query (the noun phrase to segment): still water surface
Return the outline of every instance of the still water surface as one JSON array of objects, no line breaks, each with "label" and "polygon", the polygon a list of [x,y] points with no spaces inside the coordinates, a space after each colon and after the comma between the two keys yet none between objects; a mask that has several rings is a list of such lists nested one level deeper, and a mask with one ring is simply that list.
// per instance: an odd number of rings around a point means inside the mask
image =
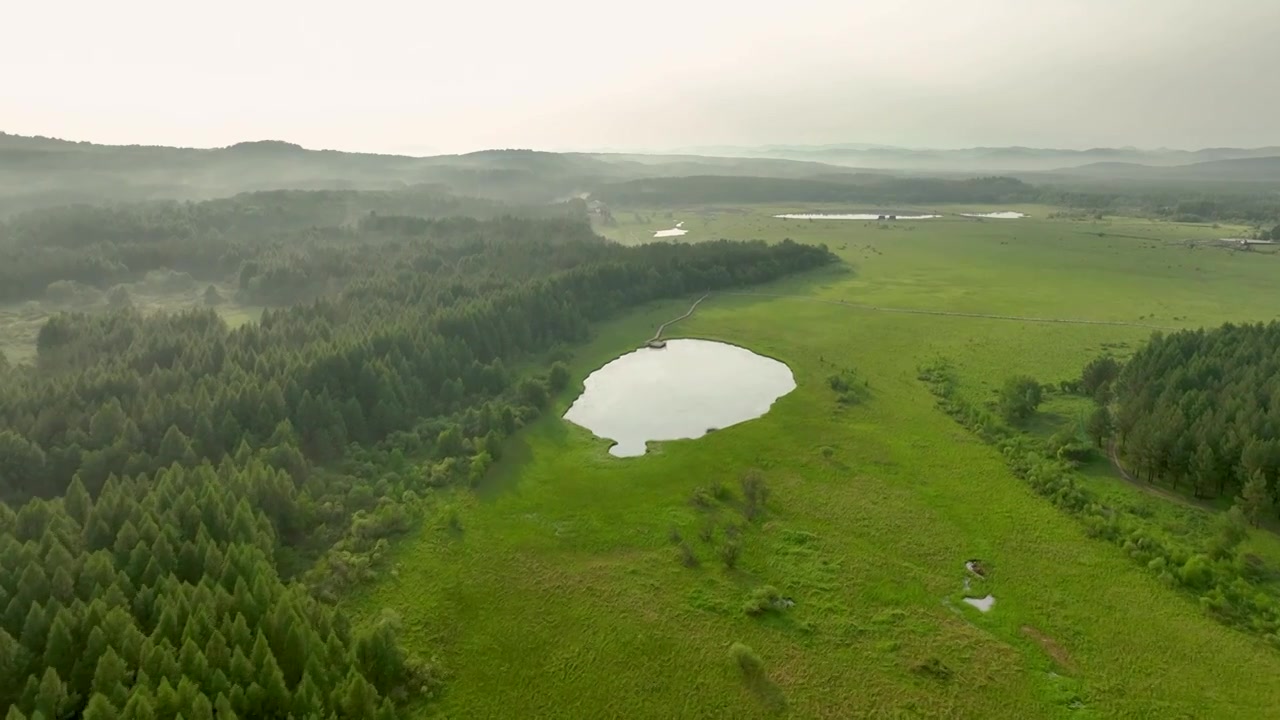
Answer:
[{"label": "still water surface", "polygon": [[665,349],[640,349],[613,360],[585,378],[584,391],[564,415],[566,419],[614,442],[609,453],[621,457],[644,455],[646,442],[700,437],[710,430],[723,428],[765,415],[775,400],[797,387],[791,370],[785,364],[733,345],[696,339],[668,340]]}]

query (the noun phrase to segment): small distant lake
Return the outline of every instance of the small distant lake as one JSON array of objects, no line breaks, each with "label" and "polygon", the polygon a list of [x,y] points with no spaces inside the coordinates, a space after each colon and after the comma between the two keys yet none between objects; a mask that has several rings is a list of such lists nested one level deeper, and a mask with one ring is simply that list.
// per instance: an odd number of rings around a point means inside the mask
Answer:
[{"label": "small distant lake", "polygon": [[656,231],[653,236],[656,238],[684,236],[689,231],[683,228],[683,221],[676,224],[676,226],[670,229]]},{"label": "small distant lake", "polygon": [[909,215],[881,213],[854,213],[850,214],[828,213],[790,213],[776,215],[772,217],[783,219],[798,219],[813,220],[817,219],[830,220],[886,220],[890,219],[901,220],[921,220],[942,217],[934,214]]},{"label": "small distant lake", "polygon": [[1002,219],[1018,219],[1028,217],[1024,213],[1013,211],[998,211],[1000,212],[977,213],[961,213],[961,216],[979,218]]},{"label": "small distant lake", "polygon": [[620,457],[644,455],[648,441],[700,438],[710,430],[722,429],[764,415],[776,400],[797,387],[792,372],[786,364],[730,344],[694,339],[670,339],[663,349],[644,348],[618,357],[586,377],[584,390],[563,417],[614,443],[609,454]]}]

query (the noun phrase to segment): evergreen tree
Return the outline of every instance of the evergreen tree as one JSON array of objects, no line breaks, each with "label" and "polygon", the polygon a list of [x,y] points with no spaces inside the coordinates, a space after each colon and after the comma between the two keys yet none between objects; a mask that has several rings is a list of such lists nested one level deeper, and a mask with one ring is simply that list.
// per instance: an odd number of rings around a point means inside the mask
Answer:
[{"label": "evergreen tree", "polygon": [[98,662],[91,683],[91,690],[96,696],[104,698],[114,706],[122,708],[126,706],[128,699],[126,684],[129,680],[128,673],[128,667],[112,647],[108,646]]},{"label": "evergreen tree", "polygon": [[83,713],[83,720],[117,720],[119,714],[116,709],[104,695],[96,694],[91,697]]},{"label": "evergreen tree", "polygon": [[68,515],[83,526],[86,522],[92,503],[87,491],[78,476],[73,477],[64,497],[63,503]]},{"label": "evergreen tree", "polygon": [[1261,470],[1254,470],[1244,484],[1242,489],[1241,496],[1237,498],[1236,505],[1252,526],[1257,527],[1264,511],[1270,506],[1271,500],[1267,485],[1266,477]]}]

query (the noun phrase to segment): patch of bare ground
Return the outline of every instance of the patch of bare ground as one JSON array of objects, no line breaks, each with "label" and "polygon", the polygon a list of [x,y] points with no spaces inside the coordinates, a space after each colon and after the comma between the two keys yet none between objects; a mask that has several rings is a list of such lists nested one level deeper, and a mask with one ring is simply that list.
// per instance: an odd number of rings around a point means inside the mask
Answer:
[{"label": "patch of bare ground", "polygon": [[1058,665],[1065,670],[1074,672],[1078,669],[1067,651],[1053,639],[1034,627],[1025,624],[1020,630],[1026,635],[1037,642]]}]

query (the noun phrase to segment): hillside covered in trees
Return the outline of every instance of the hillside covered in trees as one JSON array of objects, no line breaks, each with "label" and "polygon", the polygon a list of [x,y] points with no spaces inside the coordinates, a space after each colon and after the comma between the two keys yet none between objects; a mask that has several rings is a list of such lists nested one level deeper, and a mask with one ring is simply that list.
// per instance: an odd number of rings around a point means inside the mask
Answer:
[{"label": "hillside covered in trees", "polygon": [[1280,480],[1280,323],[1229,325],[1210,330],[1181,331],[1165,335],[1157,334],[1121,368],[1096,374],[1094,387],[1106,385],[1106,377],[1118,371],[1113,387],[1115,436],[1124,461],[1144,480],[1166,484],[1203,498],[1240,497],[1253,519],[1263,512],[1271,512]]},{"label": "hillside covered in trees", "polygon": [[83,205],[30,211],[0,223],[0,302],[40,298],[54,282],[76,283],[101,290],[142,277],[151,270],[189,273],[196,280],[214,282],[236,275],[254,304],[286,304],[309,298],[332,288],[327,282],[348,274],[330,267],[336,262],[349,261],[325,246],[339,246],[348,238],[358,240],[359,224],[377,216],[454,217],[493,219],[505,216],[573,220],[585,219],[585,204],[580,201],[549,205],[523,206],[452,195],[433,185],[394,191],[266,191],[201,202],[168,201],[104,206]]},{"label": "hillside covered in trees", "polygon": [[35,365],[0,369],[0,696],[9,718],[393,718],[403,704],[434,693],[442,676],[430,659],[410,657],[396,644],[394,616],[356,626],[330,603],[378,571],[390,539],[434,513],[432,488],[476,483],[501,452],[503,439],[536,416],[567,379],[562,365],[546,365],[562,345],[585,339],[592,323],[646,301],[768,280],[832,262],[826,249],[792,243],[720,242],[619,247],[596,236],[573,213],[554,209],[537,218],[496,214],[433,219],[394,213],[396,200],[352,217],[332,207],[335,196],[284,195],[277,208],[260,195],[216,204],[46,211],[8,225],[9,247],[30,250],[60,278],[79,256],[99,262],[77,280],[107,285],[117,272],[177,266],[199,275],[234,275],[244,292],[280,295],[258,322],[231,329],[210,309],[144,316],[126,305],[108,312],[57,314],[40,330]]}]

